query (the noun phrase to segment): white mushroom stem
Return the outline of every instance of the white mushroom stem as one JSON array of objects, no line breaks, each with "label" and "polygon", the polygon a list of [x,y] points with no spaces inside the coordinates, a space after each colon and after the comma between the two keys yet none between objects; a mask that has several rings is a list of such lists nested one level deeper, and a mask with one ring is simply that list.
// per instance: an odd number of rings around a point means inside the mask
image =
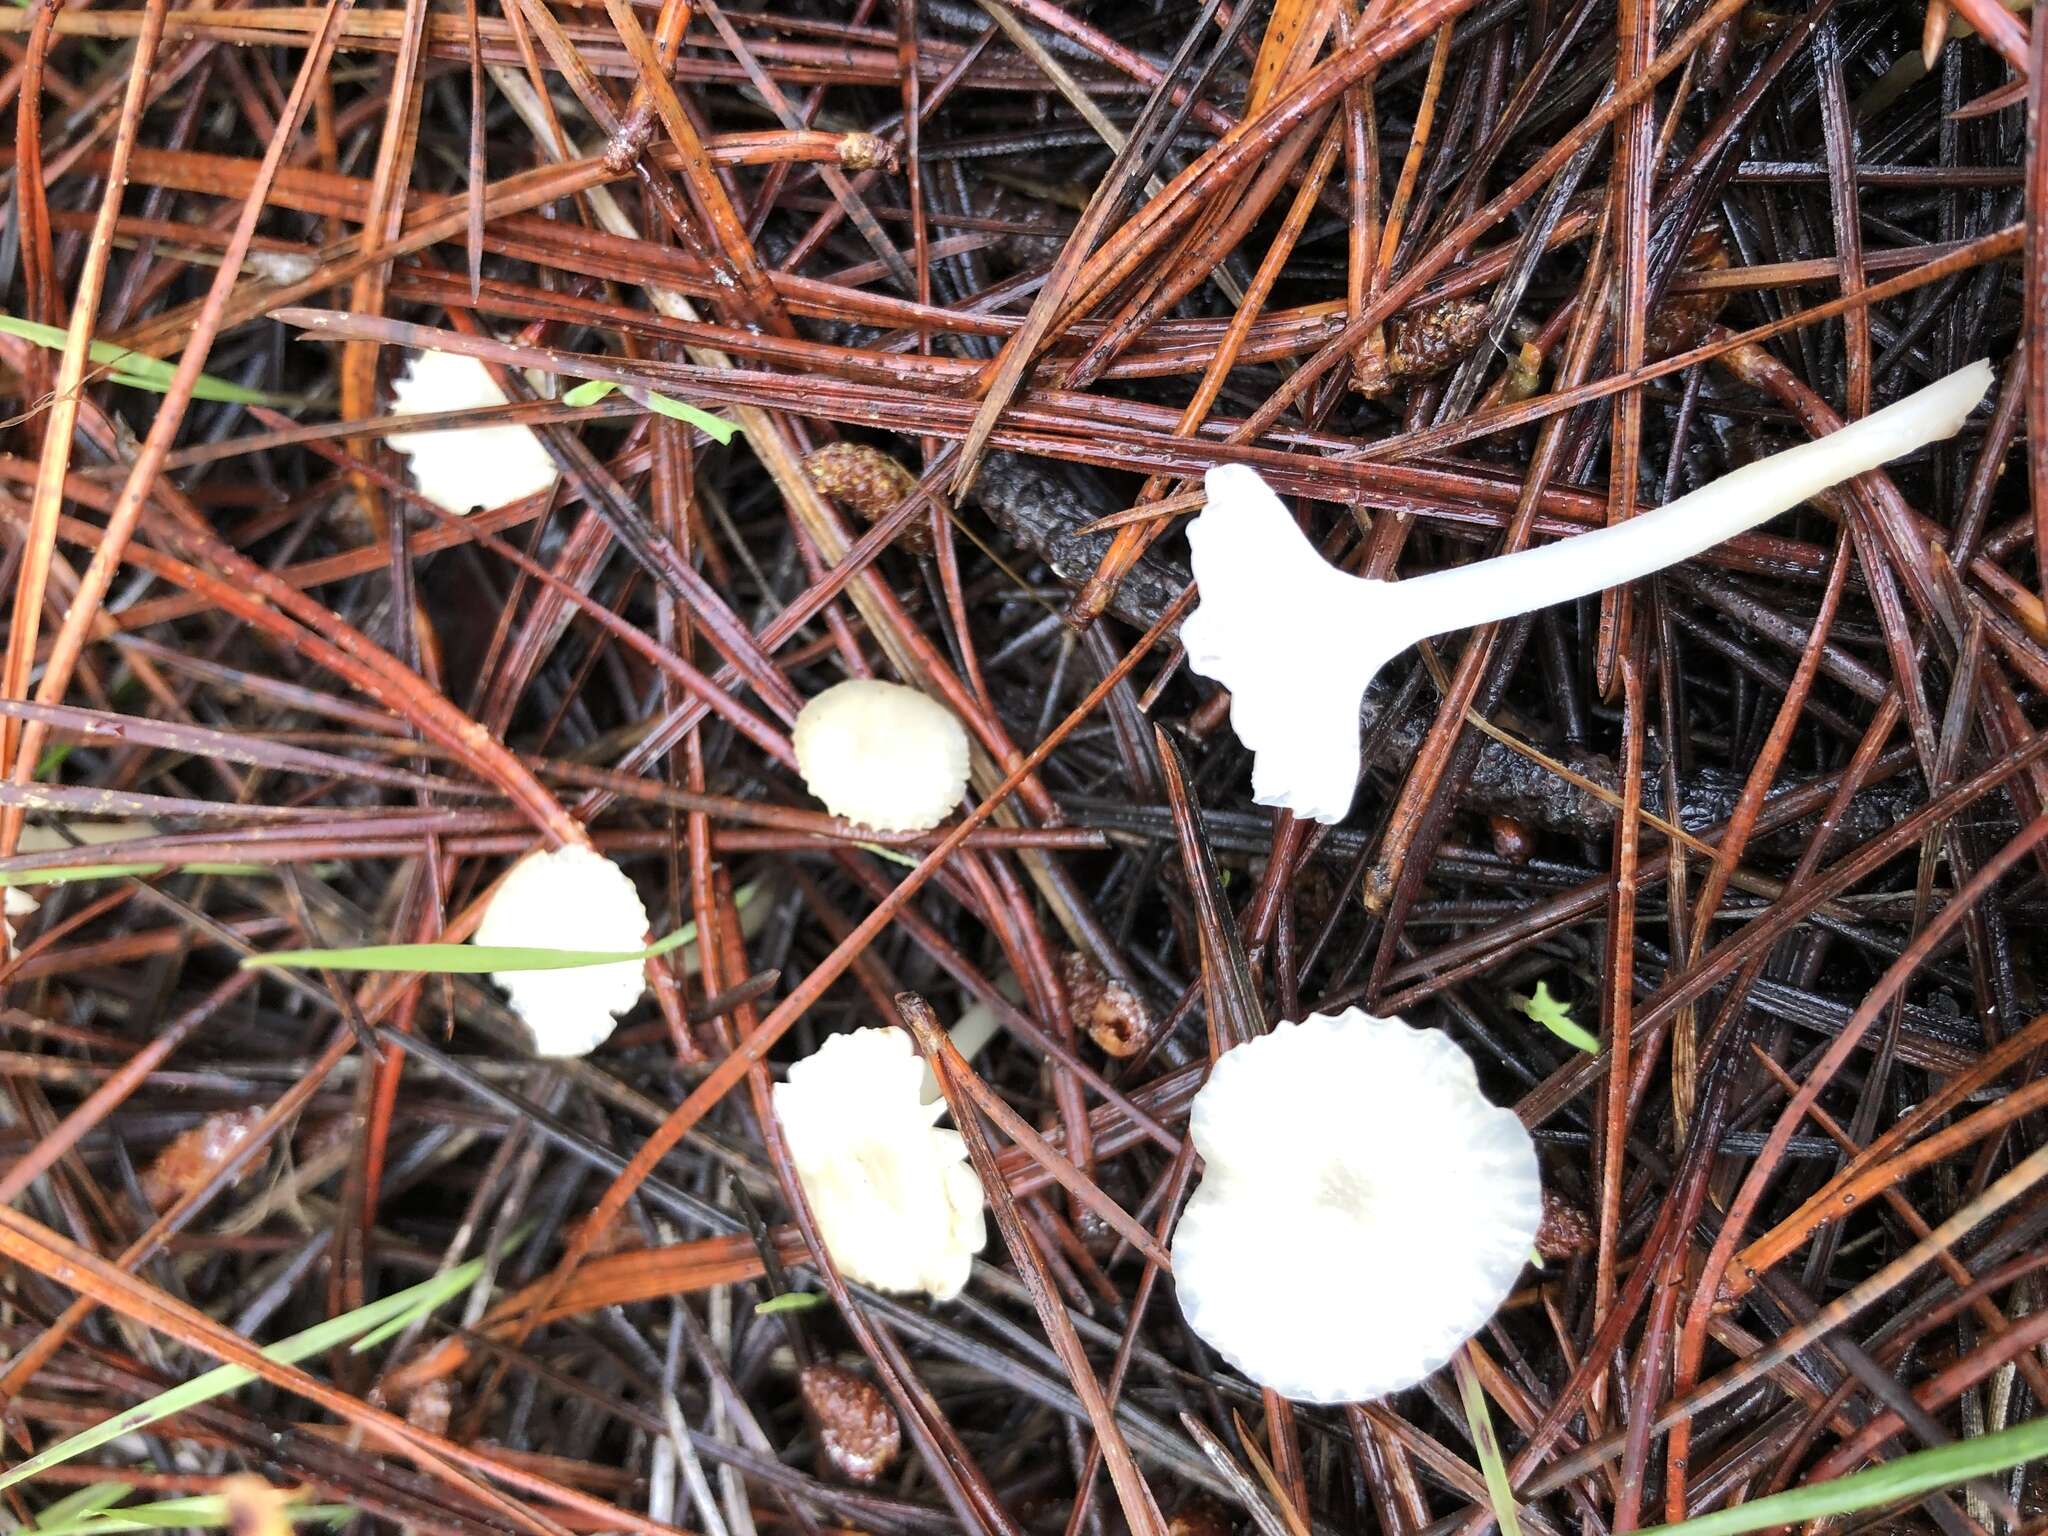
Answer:
[{"label": "white mushroom stem", "polygon": [[1705,551],[1872,469],[1954,435],[1993,382],[1989,361],[1979,360],[1884,408],[1824,436],[1747,464],[1672,502],[1612,526],[1491,559],[1438,571],[1397,584],[1412,606],[1415,640],[1517,616],[1643,578]]},{"label": "white mushroom stem", "polygon": [[1205,475],[1208,504],[1188,530],[1201,603],[1181,628],[1190,667],[1230,689],[1234,732],[1252,752],[1256,802],[1330,824],[1344,819],[1359,775],[1358,715],[1364,692],[1380,668],[1410,646],[1434,635],[1515,617],[1650,575],[1711,548],[1836,485],[1957,432],[1992,382],[1989,362],[1980,361],[1834,433],[1745,466],[1683,497],[1621,523],[1553,543],[1392,583],[1350,576],[1324,561],[1258,473],[1242,465],[1221,465]]}]

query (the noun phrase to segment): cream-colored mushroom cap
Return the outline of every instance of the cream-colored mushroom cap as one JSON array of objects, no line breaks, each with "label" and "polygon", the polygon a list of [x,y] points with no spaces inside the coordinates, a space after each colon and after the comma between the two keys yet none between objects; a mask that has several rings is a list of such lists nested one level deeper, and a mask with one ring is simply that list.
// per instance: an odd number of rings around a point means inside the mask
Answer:
[{"label": "cream-colored mushroom cap", "polygon": [[[523,425],[506,424],[386,435],[386,443],[408,457],[414,481],[423,495],[448,511],[464,515],[475,507],[494,508],[550,488],[560,473],[535,431]],[[394,414],[414,415],[506,405],[507,397],[480,361],[467,355],[429,351],[415,354],[406,375],[394,381]]]},{"label": "cream-colored mushroom cap", "polygon": [[807,1200],[834,1264],[848,1277],[893,1294],[923,1291],[940,1300],[951,1299],[967,1284],[973,1257],[985,1243],[984,1193],[957,1132],[935,1126],[946,1105],[921,1101],[922,1066],[907,1032],[891,1027],[862,1029],[830,1037],[812,1055],[792,1065],[773,1093],[775,1110]]},{"label": "cream-colored mushroom cap", "polygon": [[967,732],[953,712],[916,689],[879,680],[855,679],[839,683],[806,702],[794,724],[793,743],[799,770],[809,790],[834,814],[880,831],[918,831],[935,826],[958,808],[970,775]]},{"label": "cream-colored mushroom cap", "polygon": [[1196,1333],[1254,1382],[1301,1401],[1324,1404],[1373,1399],[1415,1384],[1442,1366],[1497,1310],[1527,1262],[1542,1211],[1534,1142],[1513,1113],[1484,1099],[1470,1059],[1447,1035],[1353,1010],[1288,1024],[1222,1055],[1193,1103],[1191,1133],[1206,1168],[1174,1235],[1171,1257],[1179,1304]]},{"label": "cream-colored mushroom cap", "polygon": [[[474,944],[609,953],[638,951],[647,945],[648,916],[634,883],[615,863],[589,847],[571,846],[530,853],[514,866],[496,890],[473,937]],[[567,969],[495,972],[491,975],[532,1032],[536,1055],[562,1057],[587,1054],[611,1035],[618,1015],[638,1002],[645,988],[645,961],[635,960]]]}]

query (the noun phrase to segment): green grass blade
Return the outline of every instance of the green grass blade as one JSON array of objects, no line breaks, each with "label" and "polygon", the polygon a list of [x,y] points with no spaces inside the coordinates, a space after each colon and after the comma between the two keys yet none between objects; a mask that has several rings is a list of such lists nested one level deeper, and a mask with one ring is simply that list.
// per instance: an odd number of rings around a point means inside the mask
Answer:
[{"label": "green grass blade", "polygon": [[[698,927],[693,919],[641,951],[601,952],[530,947],[439,943],[291,950],[247,957],[241,963],[246,968],[321,969],[343,972],[383,972],[421,974],[485,974],[500,972],[573,969],[654,959],[695,942]],[[757,880],[741,888],[734,896],[736,908],[746,914],[763,887]]]},{"label": "green grass blade", "polygon": [[1903,1502],[1940,1489],[2048,1457],[2048,1416],[1992,1434],[1907,1454],[1886,1463],[1836,1479],[1787,1490],[1671,1525],[1647,1528],[1637,1536],[1734,1536],[1763,1528],[1797,1524]]},{"label": "green grass blade", "polygon": [[[225,1364],[113,1416],[0,1473],[0,1491],[171,1415],[199,1406],[257,1379],[253,1370]],[[409,1324],[433,1298],[434,1305],[465,1289],[484,1271],[482,1258],[451,1271],[303,1331],[261,1351],[265,1357],[286,1365],[353,1341],[383,1338],[392,1323]]]},{"label": "green grass blade", "polygon": [[[159,393],[167,391],[176,371],[175,364],[95,339],[87,345],[90,361],[112,369],[111,382]],[[296,403],[291,397],[253,390],[202,372],[193,392],[196,398],[232,403],[280,406]],[[49,350],[62,351],[69,339],[65,330],[0,313],[0,332],[13,335]]]},{"label": "green grass blade", "polygon": [[1463,1347],[1452,1361],[1471,1437],[1484,1477],[1489,1498],[1502,1536],[1521,1536],[1517,1507],[1509,1474],[1493,1425],[1481,1385]]},{"label": "green grass blade", "polygon": [[112,1481],[92,1484],[52,1503],[37,1515],[34,1526],[39,1531],[71,1524],[91,1515],[96,1515],[125,1498],[133,1491],[133,1485],[123,1482]]},{"label": "green grass blade", "polygon": [[440,974],[470,974],[573,969],[656,958],[694,941],[697,927],[693,921],[643,950],[612,952],[440,943],[386,945],[349,948],[296,950],[247,957],[241,962],[244,968],[323,969],[341,972],[390,972]]},{"label": "green grass blade", "polygon": [[814,1292],[787,1292],[756,1303],[754,1310],[756,1316],[771,1316],[776,1314],[807,1310],[823,1304],[826,1298],[822,1294]]},{"label": "green grass blade", "polygon": [[[482,1260],[476,1260],[436,1276],[406,1292],[399,1293],[399,1298],[412,1297],[408,1304],[387,1319],[376,1323],[350,1346],[352,1353],[364,1353],[406,1329],[444,1304],[471,1288],[482,1271]],[[526,1229],[523,1224],[519,1230],[523,1234]]]},{"label": "green grass blade", "polygon": [[[736,423],[653,391],[628,389],[629,398],[653,412],[694,425],[721,444],[728,443],[740,429]],[[601,380],[588,380],[572,387],[561,396],[561,403],[574,407],[587,406],[602,401],[621,387],[615,383]]]},{"label": "green grass blade", "polygon": [[1538,980],[1532,996],[1511,998],[1516,1007],[1534,1021],[1539,1023],[1564,1042],[1587,1053],[1597,1055],[1601,1049],[1600,1040],[1570,1017],[1570,1004],[1551,997],[1546,982]]},{"label": "green grass blade", "polygon": [[643,403],[658,414],[695,426],[721,444],[729,443],[739,429],[736,423],[658,393],[645,391]]},{"label": "green grass blade", "polygon": [[[119,1533],[216,1527],[228,1524],[227,1500],[221,1495],[202,1495],[135,1506],[50,1526],[37,1525],[37,1536],[113,1536]],[[288,1504],[281,1505],[282,1513],[295,1522],[332,1521],[348,1518],[359,1512],[352,1505]]]},{"label": "green grass blade", "polygon": [[[0,888],[28,886],[157,874],[171,867],[163,863],[110,863],[4,872],[0,872]],[[177,864],[177,873],[224,875],[261,875],[268,872],[268,866],[257,864],[202,862]]]}]

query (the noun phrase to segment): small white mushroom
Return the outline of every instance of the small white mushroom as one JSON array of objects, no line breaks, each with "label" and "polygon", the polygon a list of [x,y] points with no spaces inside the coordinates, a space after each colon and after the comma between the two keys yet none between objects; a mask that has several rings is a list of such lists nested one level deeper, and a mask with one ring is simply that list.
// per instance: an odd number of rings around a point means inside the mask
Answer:
[{"label": "small white mushroom", "polygon": [[6,956],[11,960],[17,955],[16,934],[16,921],[31,916],[39,910],[40,902],[24,888],[17,886],[7,886],[0,900],[0,906],[4,906],[4,913],[0,913],[0,928],[4,928]]},{"label": "small white mushroom", "polygon": [[[1000,1032],[1000,1018],[995,1008],[988,1002],[977,1000],[965,1009],[947,1033],[955,1048],[970,1064]],[[944,1096],[929,1062],[923,1062],[920,1091],[920,1101],[930,1105]],[[998,984],[1000,990],[1015,1003],[1021,992],[1013,977],[1006,975]]]},{"label": "small white mushroom", "polygon": [[[16,850],[24,854],[57,851],[81,845],[94,845],[156,835],[156,828],[148,822],[134,819],[105,821],[75,819],[64,822],[63,829],[37,824],[24,826]],[[4,928],[6,954],[11,960],[16,954],[16,922],[37,912],[41,903],[27,888],[9,885],[0,901],[5,913],[0,913],[0,928]]]},{"label": "small white mushroom", "polygon": [[[475,507],[494,508],[550,488],[560,473],[535,431],[523,425],[499,425],[387,434],[385,442],[408,458],[413,477],[422,495],[451,513],[465,514]],[[414,354],[407,375],[394,381],[394,414],[419,415],[506,405],[508,400],[481,361],[467,355],[430,351]]]},{"label": "small white mushroom", "polygon": [[1469,1058],[1447,1035],[1352,1010],[1291,1023],[1224,1053],[1194,1100],[1190,1129],[1206,1168],[1174,1235],[1171,1257],[1180,1306],[1194,1331],[1249,1378],[1292,1399],[1327,1404],[1376,1398],[1415,1384],[1443,1365],[1497,1310],[1527,1261],[1543,1210],[1534,1142],[1514,1114],[1485,1100]]},{"label": "small white mushroom", "polygon": [[855,679],[836,684],[808,701],[797,715],[792,740],[799,770],[808,788],[833,814],[880,831],[921,831],[937,825],[959,806],[969,777],[969,745],[964,727],[951,711],[915,688],[878,680]]},{"label": "small white mushroom", "polygon": [[1517,552],[1392,583],[1354,577],[1326,563],[1256,471],[1241,465],[1220,465],[1206,473],[1207,507],[1188,528],[1200,602],[1181,630],[1190,668],[1230,689],[1232,728],[1253,754],[1254,800],[1326,823],[1340,822],[1349,809],[1360,770],[1358,716],[1366,686],[1387,662],[1420,639],[1528,613],[1649,575],[1735,536],[1843,481],[1954,434],[1987,390],[1993,374],[1981,360],[1833,433],[1739,468],[1690,494],[1616,525]]},{"label": "small white mushroom", "polygon": [[[588,847],[570,846],[529,853],[514,866],[496,890],[473,937],[474,944],[621,954],[646,947],[649,915],[631,879],[612,861]],[[639,1002],[645,987],[645,961],[634,960],[564,969],[494,972],[491,979],[507,992],[511,1005],[532,1032],[536,1055],[559,1057],[586,1055],[611,1035],[619,1015]]]},{"label": "small white mushroom", "polygon": [[941,1301],[957,1296],[969,1278],[973,1257],[985,1244],[984,1195],[958,1132],[935,1126],[946,1105],[921,1102],[922,1065],[906,1031],[889,1027],[860,1029],[828,1038],[812,1055],[794,1064],[773,1091],[774,1107],[805,1195],[832,1261],[846,1277],[891,1293],[924,1292]]}]

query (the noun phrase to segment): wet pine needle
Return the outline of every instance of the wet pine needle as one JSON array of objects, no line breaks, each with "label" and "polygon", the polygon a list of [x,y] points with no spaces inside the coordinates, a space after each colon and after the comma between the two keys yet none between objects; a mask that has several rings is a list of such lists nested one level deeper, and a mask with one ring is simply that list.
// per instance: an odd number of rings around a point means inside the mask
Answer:
[{"label": "wet pine needle", "polygon": [[[333,1522],[451,1536],[513,1532],[1109,1536],[1118,1531],[1608,1536],[1634,1529],[1998,1536],[2048,1519],[2048,959],[2048,47],[2024,5],[1620,0],[979,0],[253,5],[0,6],[0,888],[0,1418],[10,1516],[51,1536]],[[1350,1006],[1448,1030],[1539,1138],[1549,1209],[1543,1265],[1450,1369],[1390,1400],[1332,1413],[1262,1396],[1183,1327],[1169,1269],[1190,1102],[1214,1054],[1285,1019]],[[1174,629],[1192,605],[1184,527],[1214,464],[1254,465],[1332,559],[1361,574],[1411,576],[1628,517],[1985,355],[1999,383],[1963,433],[1649,581],[1402,659],[1365,699],[1366,774],[1343,826],[1300,825],[1257,807],[1224,695],[1182,667]],[[882,1296],[832,1272],[763,1118],[775,1073],[834,1031],[895,1023],[908,993],[1000,1228],[959,1301]],[[633,876],[650,914],[649,993],[589,1058],[542,1062],[487,973],[538,961],[463,944],[497,875],[531,847],[586,837]],[[877,834],[824,813],[803,789],[789,735],[803,701],[849,675],[909,682],[959,715],[975,745],[970,811],[927,833]],[[466,355],[496,391],[423,424],[532,435],[553,483],[495,507],[429,503],[394,447],[391,383],[420,346]],[[1270,1301],[1337,1330],[1403,1327],[1354,1304],[1357,1276],[1274,1270]],[[939,1042],[973,1008],[993,1029],[965,1055]],[[806,1373],[859,1411],[806,1409]]]}]

